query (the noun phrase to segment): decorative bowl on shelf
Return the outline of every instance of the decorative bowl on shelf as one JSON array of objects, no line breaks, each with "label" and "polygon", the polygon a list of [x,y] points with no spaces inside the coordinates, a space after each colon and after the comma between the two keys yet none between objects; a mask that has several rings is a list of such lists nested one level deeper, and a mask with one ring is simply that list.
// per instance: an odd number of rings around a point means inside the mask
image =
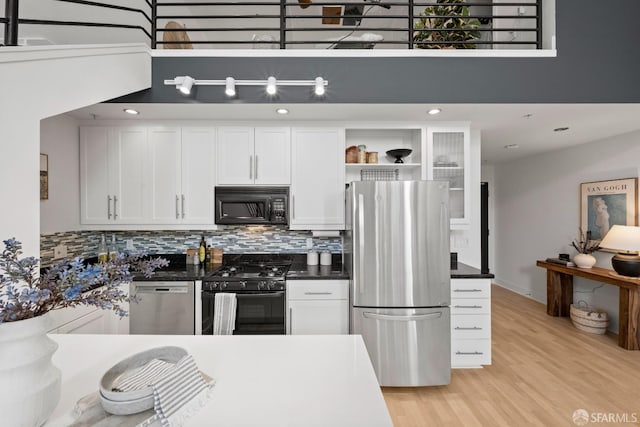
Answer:
[{"label": "decorative bowl on shelf", "polygon": [[392,149],[394,150],[390,150],[386,151],[386,154],[396,159],[394,163],[404,163],[403,158],[406,157],[412,153],[412,149]]}]

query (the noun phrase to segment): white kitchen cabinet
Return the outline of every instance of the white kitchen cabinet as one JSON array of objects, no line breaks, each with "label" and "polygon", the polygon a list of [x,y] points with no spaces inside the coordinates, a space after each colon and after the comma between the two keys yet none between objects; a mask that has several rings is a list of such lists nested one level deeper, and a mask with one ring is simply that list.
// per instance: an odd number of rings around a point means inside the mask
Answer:
[{"label": "white kitchen cabinet", "polygon": [[149,167],[147,129],[138,127],[126,128],[92,127],[84,127],[80,129],[81,139],[80,147],[81,159],[81,223],[86,224],[141,224],[147,222],[146,212],[150,201],[147,175]]},{"label": "white kitchen cabinet", "polygon": [[255,128],[247,127],[220,127],[218,131],[218,147],[217,151],[218,167],[217,181],[219,185],[290,185],[290,128],[262,127]]},{"label": "white kitchen cabinet", "polygon": [[180,223],[181,183],[181,128],[149,128],[149,157],[151,161],[151,178],[149,183],[151,190],[151,210],[149,222],[159,224]]},{"label": "white kitchen cabinet", "polygon": [[349,311],[348,298],[348,280],[287,280],[287,333],[293,335],[297,334],[304,335],[327,334],[348,334],[348,315]]},{"label": "white kitchen cabinet", "polygon": [[450,188],[450,215],[451,229],[466,229],[470,227],[470,175],[469,171],[470,163],[470,131],[468,126],[450,126],[446,127],[431,126],[427,127],[427,180],[444,180],[449,182]]},{"label": "white kitchen cabinet", "polygon": [[72,334],[105,334],[105,311],[99,309],[91,313],[85,315],[61,326],[57,331],[57,333]]},{"label": "white kitchen cabinet", "polygon": [[145,224],[179,225],[184,224],[213,225],[215,171],[215,128],[141,127],[81,127],[81,223],[90,225]]},{"label": "white kitchen cabinet", "polygon": [[180,215],[182,224],[213,224],[214,218],[215,155],[216,139],[215,129],[209,128],[182,128],[181,171],[181,186]]},{"label": "white kitchen cabinet", "polygon": [[208,224],[213,221],[214,173],[215,129],[203,128],[150,128],[149,133],[149,156],[151,160],[151,179],[149,184],[152,189],[152,207],[149,223],[160,224]]},{"label": "white kitchen cabinet", "polygon": [[451,279],[451,338],[452,368],[471,367],[478,367],[491,364],[491,279],[478,278],[480,279]]},{"label": "white kitchen cabinet", "polygon": [[114,151],[116,147],[113,140],[111,127],[81,127],[80,132],[80,157],[81,220],[81,224],[102,224],[113,221],[113,188],[112,181],[116,179]]},{"label": "white kitchen cabinet", "polygon": [[[129,317],[120,318],[118,314],[111,310],[103,310],[94,306],[79,305],[75,307],[67,307],[49,312],[48,314],[50,325],[48,333],[109,334],[129,334]],[[129,292],[129,283],[119,285],[128,294]],[[122,308],[128,312],[129,310],[129,302],[121,303]]]},{"label": "white kitchen cabinet", "polygon": [[344,129],[332,128],[293,128],[292,133],[292,141],[290,217],[290,229],[323,230],[333,230],[344,229],[345,189],[344,143],[345,139]]}]

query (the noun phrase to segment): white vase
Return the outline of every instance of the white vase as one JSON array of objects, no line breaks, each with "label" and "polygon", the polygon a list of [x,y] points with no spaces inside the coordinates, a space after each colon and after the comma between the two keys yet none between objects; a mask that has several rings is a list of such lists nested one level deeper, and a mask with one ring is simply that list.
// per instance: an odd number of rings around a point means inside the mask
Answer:
[{"label": "white vase", "polygon": [[30,319],[4,323],[0,324],[0,424],[4,426],[42,426],[54,410],[60,398],[61,386],[61,371],[51,363],[51,358],[58,345],[46,335],[49,319],[47,314]]},{"label": "white vase", "polygon": [[593,255],[589,254],[586,254],[580,253],[576,255],[575,255],[573,259],[573,260],[577,267],[582,268],[592,268],[595,263],[596,263],[596,259]]}]

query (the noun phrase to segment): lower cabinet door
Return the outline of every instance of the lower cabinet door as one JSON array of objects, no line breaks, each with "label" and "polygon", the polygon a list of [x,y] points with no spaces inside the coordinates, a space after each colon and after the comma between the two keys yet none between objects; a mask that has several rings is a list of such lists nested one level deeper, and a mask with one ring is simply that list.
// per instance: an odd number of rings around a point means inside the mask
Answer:
[{"label": "lower cabinet door", "polygon": [[450,325],[450,307],[405,309],[386,309],[353,307],[352,312],[352,333],[362,335],[380,386],[412,386],[445,385],[450,383],[451,354]]},{"label": "lower cabinet door", "polygon": [[348,334],[348,304],[347,300],[290,300],[288,306],[288,315],[289,321],[287,326],[290,334],[306,335],[331,334]]},{"label": "lower cabinet door", "polygon": [[63,325],[57,330],[57,333],[74,334],[105,334],[105,310],[98,309],[90,313]]}]

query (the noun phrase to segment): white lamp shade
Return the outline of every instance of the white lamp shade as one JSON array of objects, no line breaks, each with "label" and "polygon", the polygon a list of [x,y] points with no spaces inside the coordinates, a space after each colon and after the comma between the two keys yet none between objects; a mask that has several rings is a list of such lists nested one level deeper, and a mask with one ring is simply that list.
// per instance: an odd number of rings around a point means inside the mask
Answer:
[{"label": "white lamp shade", "polygon": [[600,247],[614,250],[622,252],[636,252],[640,251],[640,227],[634,226],[613,225],[613,226],[605,236],[601,242]]}]

